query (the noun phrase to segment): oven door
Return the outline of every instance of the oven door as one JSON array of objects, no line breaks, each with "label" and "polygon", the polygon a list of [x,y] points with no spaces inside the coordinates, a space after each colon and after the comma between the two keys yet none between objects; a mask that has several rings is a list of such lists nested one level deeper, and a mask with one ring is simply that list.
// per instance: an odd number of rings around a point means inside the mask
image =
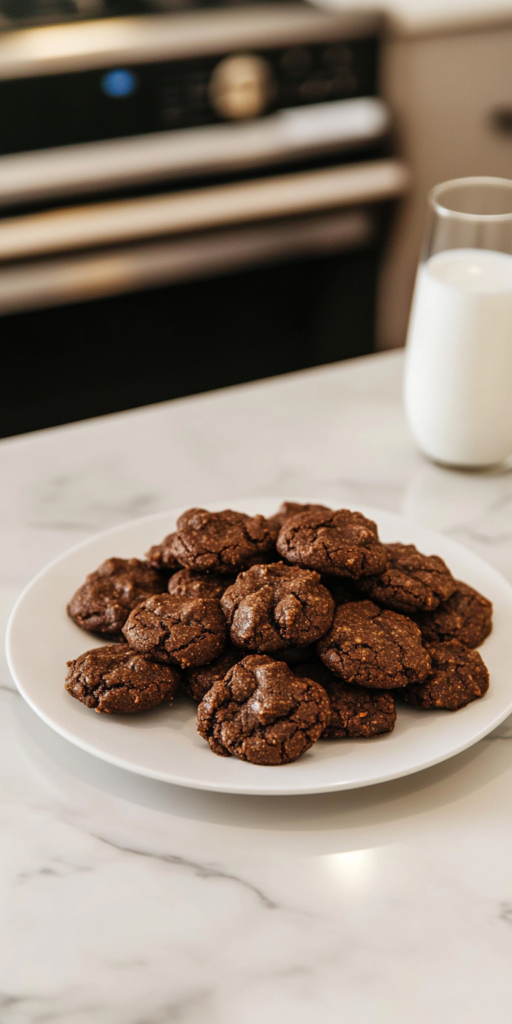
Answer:
[{"label": "oven door", "polygon": [[4,374],[0,404],[0,434],[4,436],[299,369],[372,351],[377,270],[391,205],[407,187],[407,172],[399,161],[382,159],[197,188],[12,215],[0,222],[0,314],[8,371]]}]

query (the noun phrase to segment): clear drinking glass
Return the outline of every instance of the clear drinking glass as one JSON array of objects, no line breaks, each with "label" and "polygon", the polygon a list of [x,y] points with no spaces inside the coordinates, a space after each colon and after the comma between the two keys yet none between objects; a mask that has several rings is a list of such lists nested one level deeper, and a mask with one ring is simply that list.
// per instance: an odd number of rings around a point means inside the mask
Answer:
[{"label": "clear drinking glass", "polygon": [[429,195],[429,216],[424,249],[418,271],[407,339],[405,383],[405,403],[408,420],[419,447],[431,458],[446,465],[477,468],[498,464],[512,455],[512,181],[488,176],[453,180],[436,186]]}]

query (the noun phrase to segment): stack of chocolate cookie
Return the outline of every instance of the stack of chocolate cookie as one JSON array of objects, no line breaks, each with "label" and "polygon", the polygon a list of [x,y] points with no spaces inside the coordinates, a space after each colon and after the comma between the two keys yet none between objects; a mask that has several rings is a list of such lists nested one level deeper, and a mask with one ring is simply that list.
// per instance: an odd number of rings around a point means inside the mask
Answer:
[{"label": "stack of chocolate cookie", "polygon": [[88,651],[68,664],[67,691],[97,712],[135,713],[172,700],[180,685],[198,703],[197,728],[215,753],[265,765],[283,765],[296,759],[321,738],[370,737],[394,730],[397,696],[419,708],[457,710],[487,692],[489,673],[476,649],[492,629],[492,604],[466,584],[456,581],[441,558],[420,554],[413,545],[380,543],[376,524],[358,512],[286,502],[270,519],[231,511],[188,510],[179,518],[176,531],[148,551],[147,560],[111,558],[90,575],[71,600],[67,611],[79,626],[116,642]]}]

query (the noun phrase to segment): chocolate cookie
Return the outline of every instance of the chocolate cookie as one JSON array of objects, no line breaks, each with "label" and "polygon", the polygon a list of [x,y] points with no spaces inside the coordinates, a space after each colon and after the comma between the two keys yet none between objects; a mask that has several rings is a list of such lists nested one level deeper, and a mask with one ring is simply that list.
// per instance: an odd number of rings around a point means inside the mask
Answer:
[{"label": "chocolate cookie", "polygon": [[345,683],[317,661],[313,663],[304,663],[294,667],[294,672],[301,678],[313,679],[325,688],[329,698],[331,711],[328,723],[320,739],[358,738],[368,738],[393,731],[396,719],[396,711],[392,694],[386,691],[370,689]]},{"label": "chocolate cookie", "polygon": [[333,511],[326,506],[321,504],[302,504],[294,502],[283,502],[278,510],[278,512],[269,517],[268,521],[277,527],[277,533],[287,520],[298,513],[314,511],[327,512]]},{"label": "chocolate cookie", "polygon": [[298,678],[284,662],[277,662],[265,655],[252,655],[245,658],[231,669],[225,678],[215,683],[198,707],[197,729],[214,752],[222,756],[232,755],[259,765],[283,765],[295,760],[308,750],[321,735],[328,721],[330,710],[328,698],[324,689],[312,680]]},{"label": "chocolate cookie", "polygon": [[391,689],[405,686],[409,683],[424,681],[430,670],[430,658],[423,646],[419,627],[408,618],[393,611],[383,610],[368,600],[346,604],[337,608],[331,630],[317,643],[317,651],[325,666],[346,682],[379,689]]},{"label": "chocolate cookie", "polygon": [[332,512],[313,511],[300,513],[287,520],[281,529],[276,544],[279,554],[289,562],[324,573],[355,578],[365,575],[380,573],[386,567],[386,555],[384,547],[379,541],[377,525],[358,512],[341,510]]},{"label": "chocolate cookie", "polygon": [[135,652],[125,643],[109,645],[87,651],[74,660],[67,662],[69,670],[66,679],[65,688],[75,698],[98,712],[131,714],[150,709],[165,701],[171,703],[180,683],[180,672],[175,667],[159,664],[149,658]]},{"label": "chocolate cookie", "polygon": [[205,695],[218,680],[222,680],[230,669],[245,657],[246,653],[239,648],[229,645],[226,651],[218,658],[209,664],[188,669],[185,676],[184,687],[191,697],[199,703]]},{"label": "chocolate cookie", "polygon": [[456,640],[470,648],[478,647],[492,631],[492,603],[486,598],[468,585],[457,580],[457,589],[453,595],[433,612],[421,612],[414,616],[414,620],[418,625],[425,641],[430,642]]},{"label": "chocolate cookie", "polygon": [[236,579],[235,575],[227,575],[199,573],[190,569],[181,569],[169,579],[168,592],[172,595],[182,597],[198,597],[211,598],[219,600],[224,592]]},{"label": "chocolate cookie", "polygon": [[453,594],[457,588],[456,582],[443,560],[437,556],[426,556],[419,552],[413,544],[392,543],[385,545],[388,559],[386,568],[378,577],[358,580],[357,587],[380,605],[405,613],[412,613],[420,610],[431,611]]},{"label": "chocolate cookie", "polygon": [[334,614],[334,601],[326,588],[321,585],[319,573],[284,565],[280,562],[268,565],[257,565],[239,575],[235,583],[226,590],[221,599],[221,606],[230,627],[232,642],[237,646],[262,653],[273,652],[290,645],[304,646],[318,640],[330,627]]},{"label": "chocolate cookie", "polygon": [[427,648],[432,662],[432,672],[423,683],[410,685],[401,694],[405,701],[417,707],[429,709],[445,709],[456,711],[472,701],[481,697],[487,692],[489,685],[489,673],[479,653],[467,648],[457,641],[453,641],[429,644]]},{"label": "chocolate cookie", "polygon": [[250,516],[230,510],[214,512],[194,508],[187,511],[178,519],[177,530],[173,544],[173,552],[183,566],[200,572],[237,573],[253,565],[270,559],[275,550],[274,546],[275,534],[267,520],[262,515]]},{"label": "chocolate cookie", "polygon": [[227,630],[225,620],[218,601],[201,598],[184,598],[164,594],[150,598],[136,607],[127,620],[123,632],[131,647],[162,662],[177,664],[182,668],[206,664],[219,656],[225,645]]},{"label": "chocolate cookie", "polygon": [[173,572],[180,568],[180,564],[173,553],[173,544],[175,532],[166,536],[160,544],[153,545],[146,554],[147,560],[153,567],[162,571]]},{"label": "chocolate cookie", "polygon": [[[185,689],[194,700],[200,702],[216,680],[223,679],[231,667],[246,657],[246,651],[229,644],[224,653],[214,661],[209,664],[188,669],[183,684]],[[315,649],[313,644],[306,647],[288,647],[280,649],[275,655],[275,659],[293,665],[315,655]]]},{"label": "chocolate cookie", "polygon": [[151,595],[162,593],[166,588],[166,578],[147,563],[134,558],[126,559],[112,557],[103,562],[98,569],[88,575],[85,582],[76,592],[67,606],[68,615],[83,629],[90,631],[118,637],[130,612],[138,603]]}]

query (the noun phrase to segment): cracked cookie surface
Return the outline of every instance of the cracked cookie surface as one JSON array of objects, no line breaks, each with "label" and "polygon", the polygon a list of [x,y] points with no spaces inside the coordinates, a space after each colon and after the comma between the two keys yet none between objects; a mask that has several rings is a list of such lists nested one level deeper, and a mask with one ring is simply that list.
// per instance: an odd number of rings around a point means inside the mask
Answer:
[{"label": "cracked cookie surface", "polygon": [[165,701],[171,703],[180,683],[180,671],[174,667],[157,663],[129,648],[126,643],[108,645],[87,651],[74,660],[67,662],[69,670],[66,679],[65,688],[75,698],[96,712],[131,714],[150,709]]},{"label": "cracked cookie surface", "polygon": [[419,552],[413,544],[390,543],[385,545],[387,556],[387,564],[383,573],[373,578],[361,579],[356,586],[371,599],[385,607],[408,614],[421,610],[428,611],[434,610],[443,601],[447,600],[456,591],[457,583],[443,560],[438,556],[427,556]]},{"label": "cracked cookie surface", "polygon": [[197,728],[202,737],[208,741],[213,752],[223,756],[233,755],[245,761],[260,765],[280,765],[290,763],[305,753],[320,736],[326,726],[330,712],[329,700],[324,689],[313,680],[298,678],[284,662],[278,662],[265,655],[249,655],[231,669],[223,680],[219,680],[208,692],[198,708]]},{"label": "cracked cookie surface", "polygon": [[457,580],[457,590],[448,600],[439,605],[435,611],[419,613],[413,617],[418,625],[426,642],[441,642],[456,640],[470,648],[478,647],[492,631],[492,603],[472,587]]},{"label": "cracked cookie surface", "polygon": [[169,579],[168,592],[172,595],[182,597],[198,597],[211,598],[219,600],[228,586],[235,582],[236,575],[209,573],[211,574],[200,573],[190,569],[181,569]]},{"label": "cracked cookie surface", "polygon": [[178,520],[176,533],[173,543],[173,553],[183,566],[200,572],[237,573],[253,565],[270,559],[275,553],[275,532],[265,518],[260,515],[251,516],[230,510],[215,512],[193,508],[182,514]]},{"label": "cracked cookie surface", "polygon": [[363,575],[380,573],[386,567],[386,555],[384,546],[380,543],[376,524],[360,513],[343,509],[336,511],[315,511],[299,513],[286,521],[280,531],[276,544],[278,552],[288,562],[326,574],[344,576],[356,579]]},{"label": "cracked cookie surface", "polygon": [[337,608],[331,629],[317,644],[318,655],[327,668],[346,682],[379,689],[391,689],[403,687],[412,682],[423,681],[430,671],[430,658],[423,646],[419,627],[408,618],[391,610],[383,610],[368,600],[343,605]]},{"label": "cracked cookie surface", "polygon": [[303,663],[294,667],[294,672],[301,678],[310,678],[322,685],[328,694],[331,709],[329,719],[320,739],[361,738],[369,738],[393,731],[396,720],[396,711],[393,696],[389,691],[376,690],[348,684],[336,677],[321,663],[317,661],[312,663]]},{"label": "cracked cookie surface", "polygon": [[184,598],[163,594],[150,598],[136,607],[131,613],[122,631],[131,647],[160,661],[178,665],[183,668],[205,664],[212,661],[221,654],[225,644],[227,632],[226,623],[218,601],[204,598]]},{"label": "cracked cookie surface", "polygon": [[277,652],[281,648],[293,646],[305,646],[319,639],[330,627],[334,614],[334,601],[327,589],[321,585],[319,573],[284,565],[280,562],[267,565],[257,565],[239,575],[235,583],[226,590],[221,599],[221,606],[230,627],[231,639],[235,645],[261,653]]},{"label": "cracked cookie surface", "polygon": [[148,564],[135,558],[127,559],[112,557],[103,562],[98,569],[88,575],[85,582],[74,594],[67,607],[68,614],[82,629],[112,636],[119,636],[129,614],[138,603],[151,595],[166,592],[166,580],[164,576]]},{"label": "cracked cookie surface", "polygon": [[432,671],[422,684],[410,685],[400,694],[406,702],[425,709],[446,709],[452,711],[458,710],[474,700],[484,696],[489,687],[489,673],[479,653],[466,647],[456,640],[447,642],[429,644],[427,648],[432,662]]}]

